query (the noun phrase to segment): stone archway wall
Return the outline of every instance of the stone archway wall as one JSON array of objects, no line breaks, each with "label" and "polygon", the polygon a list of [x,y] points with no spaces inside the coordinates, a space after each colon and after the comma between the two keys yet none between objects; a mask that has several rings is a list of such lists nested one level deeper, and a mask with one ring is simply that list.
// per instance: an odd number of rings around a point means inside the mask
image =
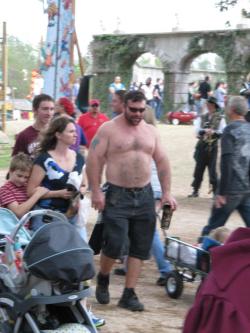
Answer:
[{"label": "stone archway wall", "polygon": [[104,110],[108,108],[108,87],[116,75],[120,75],[127,88],[128,87],[132,76],[132,67],[136,59],[143,53],[149,52],[157,56],[162,61],[165,83],[165,111],[174,110],[178,109],[185,102],[187,90],[187,86],[190,66],[193,60],[199,55],[210,52],[215,53],[223,59],[225,64],[228,84],[228,90],[229,94],[238,94],[242,80],[250,70],[250,29],[240,30],[213,31],[203,32],[180,32],[156,34],[116,35],[103,35],[95,36],[91,46],[91,50],[93,58],[93,71],[98,76],[94,78],[93,87],[93,96],[101,99]]}]

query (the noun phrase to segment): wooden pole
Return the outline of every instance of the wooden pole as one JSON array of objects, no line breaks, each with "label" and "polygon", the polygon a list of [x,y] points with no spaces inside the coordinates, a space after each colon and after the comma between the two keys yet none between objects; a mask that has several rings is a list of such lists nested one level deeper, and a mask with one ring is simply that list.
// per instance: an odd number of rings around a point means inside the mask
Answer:
[{"label": "wooden pole", "polygon": [[80,48],[76,32],[75,30],[74,35],[74,39],[77,50],[79,62],[79,64],[81,75],[82,77],[84,74],[84,64],[80,49]]},{"label": "wooden pole", "polygon": [[2,47],[2,78],[3,82],[2,87],[3,98],[2,113],[2,128],[3,132],[6,132],[6,97],[7,81],[8,77],[7,72],[8,72],[7,67],[7,37],[6,26],[6,22],[3,22],[3,28]]}]

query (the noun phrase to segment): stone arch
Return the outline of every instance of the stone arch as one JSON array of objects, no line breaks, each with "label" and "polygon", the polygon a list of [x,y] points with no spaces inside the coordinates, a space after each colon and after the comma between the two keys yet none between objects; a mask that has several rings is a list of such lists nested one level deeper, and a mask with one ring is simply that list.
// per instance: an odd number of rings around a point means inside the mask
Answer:
[{"label": "stone arch", "polygon": [[163,68],[165,84],[165,105],[167,110],[173,110],[178,108],[185,83],[189,74],[187,66],[191,60],[201,54],[210,52],[218,54],[224,61],[225,65],[228,84],[228,91],[232,94],[238,94],[243,76],[250,72],[250,29],[227,30],[200,32],[179,32],[156,34],[114,35],[105,35],[95,36],[91,46],[91,50],[93,57],[93,71],[99,75],[94,79],[94,85],[93,90],[95,97],[99,97],[106,106],[107,96],[108,84],[113,81],[114,76],[120,75],[127,86],[131,78],[132,65],[137,58],[142,54],[148,52],[156,55],[163,63]]}]

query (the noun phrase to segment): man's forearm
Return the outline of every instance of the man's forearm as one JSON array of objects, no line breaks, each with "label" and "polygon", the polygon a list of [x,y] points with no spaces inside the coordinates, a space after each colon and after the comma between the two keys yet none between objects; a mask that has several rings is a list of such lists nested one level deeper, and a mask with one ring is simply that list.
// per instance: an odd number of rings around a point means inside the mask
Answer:
[{"label": "man's forearm", "polygon": [[167,158],[163,159],[162,159],[160,163],[158,163],[157,168],[158,173],[158,177],[160,182],[163,194],[168,193],[170,193],[171,187],[171,173],[170,166],[169,162]]}]

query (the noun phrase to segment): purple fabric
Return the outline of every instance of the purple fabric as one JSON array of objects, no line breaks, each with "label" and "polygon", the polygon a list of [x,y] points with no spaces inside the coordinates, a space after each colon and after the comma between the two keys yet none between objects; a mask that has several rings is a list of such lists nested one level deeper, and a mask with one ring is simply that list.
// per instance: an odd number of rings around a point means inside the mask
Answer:
[{"label": "purple fabric", "polygon": [[71,145],[70,148],[75,151],[78,152],[79,150],[80,145],[86,145],[87,143],[87,141],[82,129],[78,124],[75,124],[77,135],[77,136],[75,144]]},{"label": "purple fabric", "polygon": [[250,279],[250,228],[239,228],[232,233],[225,245],[211,249],[212,264],[212,268],[211,272],[206,279],[200,289],[196,297],[194,304],[188,313],[184,324],[183,333],[236,333],[234,332],[246,333],[250,333],[250,289],[248,288]]}]

